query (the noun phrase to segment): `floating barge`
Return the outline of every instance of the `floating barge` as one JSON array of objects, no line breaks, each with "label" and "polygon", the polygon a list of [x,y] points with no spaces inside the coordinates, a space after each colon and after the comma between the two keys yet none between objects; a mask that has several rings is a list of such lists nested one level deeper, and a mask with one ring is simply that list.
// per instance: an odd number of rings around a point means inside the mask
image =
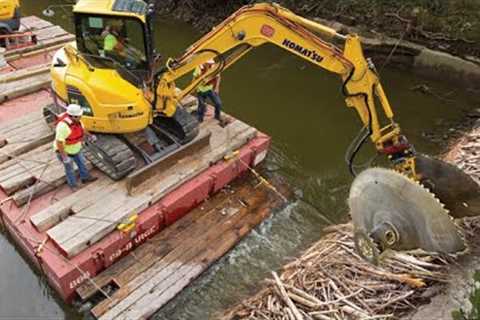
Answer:
[{"label": "floating barge", "polygon": [[21,22],[36,34],[38,43],[30,47],[8,51],[6,55],[8,66],[0,70],[0,215],[1,221],[16,243],[47,278],[50,284],[66,303],[78,302],[92,305],[91,314],[98,319],[136,319],[148,317],[170,300],[238,242],[246,234],[269,215],[279,198],[270,194],[266,188],[255,188],[247,177],[233,189],[228,185],[265,159],[270,143],[270,137],[231,116],[228,126],[220,127],[211,117],[202,123],[199,136],[182,150],[167,157],[163,169],[133,188],[124,181],[115,182],[98,171],[93,172],[100,179],[73,192],[67,187],[63,166],[56,158],[52,148],[54,133],[43,119],[42,108],[51,103],[49,65],[53,53],[74,37],[59,27],[35,17],[26,17]]}]

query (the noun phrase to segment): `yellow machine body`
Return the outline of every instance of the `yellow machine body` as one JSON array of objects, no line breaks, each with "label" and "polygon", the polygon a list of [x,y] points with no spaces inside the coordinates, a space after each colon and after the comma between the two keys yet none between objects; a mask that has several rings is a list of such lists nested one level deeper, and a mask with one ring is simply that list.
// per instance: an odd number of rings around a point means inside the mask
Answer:
[{"label": "yellow machine body", "polygon": [[15,32],[19,30],[20,26],[20,0],[0,0],[0,35],[10,34]]},{"label": "yellow machine body", "polygon": [[0,0],[0,21],[3,21],[13,19],[15,16],[15,11],[20,7],[20,3],[19,0]]},{"label": "yellow machine body", "polygon": [[140,14],[132,12],[123,11],[115,11],[113,10],[116,0],[81,0],[74,6],[73,13],[80,13],[91,14],[112,16],[119,17],[123,17],[136,18],[145,24],[145,15]]},{"label": "yellow machine body", "polygon": [[[66,102],[81,104],[84,110],[82,121],[89,131],[101,133],[113,133],[118,134],[135,132],[143,129],[152,121],[152,109],[150,104],[146,99],[143,91],[122,78],[115,69],[97,68],[92,70],[81,57],[72,43],[58,51],[54,57],[54,61],[59,58],[67,64],[66,68],[52,68],[52,88],[59,98]],[[79,89],[87,101],[79,101],[68,97],[68,86]]]},{"label": "yellow machine body", "polygon": [[[343,82],[342,88],[347,106],[352,107],[356,110],[364,125],[370,132],[369,137],[380,152],[388,145],[397,145],[400,141],[400,128],[394,121],[391,107],[380,83],[374,67],[364,56],[359,37],[355,35],[343,35],[330,28],[313,21],[303,18],[276,4],[264,4],[247,5],[239,10],[187,49],[181,57],[167,60],[166,64],[160,71],[150,70],[150,77],[140,86],[136,86],[122,77],[115,68],[99,68],[92,65],[80,50],[74,44],[70,44],[60,50],[54,58],[54,64],[60,60],[66,64],[63,68],[52,66],[53,89],[60,98],[66,102],[76,102],[83,106],[85,111],[83,120],[88,130],[101,133],[128,133],[145,129],[157,116],[172,117],[175,113],[180,101],[200,84],[210,79],[233,64],[252,49],[267,43],[271,43],[300,57],[321,68],[339,75]],[[118,19],[129,19],[142,25],[143,31],[147,32],[150,25],[146,14],[135,13],[115,10],[115,6],[122,1],[137,1],[135,0],[111,0],[107,1],[79,0],[74,9],[74,15],[88,17],[112,17]],[[175,80],[192,73],[195,68],[211,59],[215,59],[217,67],[197,78],[184,88],[178,91]],[[415,176],[413,156],[409,155],[401,165],[404,170]],[[69,86],[82,93],[85,101],[77,101],[69,96]],[[376,102],[381,104],[379,109],[383,112],[383,125],[378,117]],[[333,39],[343,42],[343,50],[329,41]],[[77,24],[77,46],[84,36],[79,37]],[[143,35],[148,47],[150,39]],[[149,62],[149,67],[155,64]]]},{"label": "yellow machine body", "polygon": [[[153,112],[149,112],[149,101],[153,100],[151,91],[137,88],[121,77],[115,69],[92,68],[72,44],[62,49],[53,60],[59,57],[67,63],[67,68],[52,68],[53,88],[60,97],[67,101],[67,85],[74,85],[85,94],[95,117],[85,116],[84,120],[88,129],[98,132],[111,133],[130,132],[143,129],[150,123],[154,111],[169,116],[174,114],[178,101],[193,90],[208,74],[194,81],[180,93],[176,92],[175,80],[194,70],[199,65],[216,56],[212,53],[198,54],[204,49],[221,54],[242,46],[247,49],[230,58],[222,68],[226,69],[251,49],[268,42],[276,45],[328,71],[337,73],[345,80],[353,71],[352,80],[347,85],[347,89],[354,94],[360,92],[368,95],[369,106],[365,105],[364,97],[358,96],[350,96],[346,98],[347,104],[356,108],[363,122],[368,123],[368,108],[371,112],[372,138],[375,143],[384,141],[386,129],[391,134],[392,127],[390,122],[386,128],[380,128],[374,103],[374,95],[378,96],[388,120],[394,118],[391,108],[376,75],[368,67],[362,51],[359,38],[353,35],[345,37],[345,47],[343,52],[331,44],[310,33],[309,29],[329,38],[339,35],[334,30],[298,16],[280,6],[268,4],[258,4],[239,11],[193,45],[177,62],[175,67],[170,61],[166,63],[168,71],[163,74],[156,90],[158,101]],[[74,8],[74,13],[97,14],[133,18],[145,23],[145,17],[137,14],[112,11],[111,7],[115,1],[80,0]],[[301,32],[292,28],[296,22]],[[395,135],[398,130],[394,127]],[[292,23],[291,27],[286,22]]]}]

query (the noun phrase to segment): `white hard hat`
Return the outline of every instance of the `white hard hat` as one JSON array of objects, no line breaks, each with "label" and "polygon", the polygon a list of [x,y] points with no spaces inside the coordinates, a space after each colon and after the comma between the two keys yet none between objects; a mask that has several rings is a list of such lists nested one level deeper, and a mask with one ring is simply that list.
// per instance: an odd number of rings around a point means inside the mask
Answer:
[{"label": "white hard hat", "polygon": [[75,104],[70,104],[67,108],[67,114],[72,116],[76,116],[78,117],[82,116],[83,112],[83,110],[80,105]]}]

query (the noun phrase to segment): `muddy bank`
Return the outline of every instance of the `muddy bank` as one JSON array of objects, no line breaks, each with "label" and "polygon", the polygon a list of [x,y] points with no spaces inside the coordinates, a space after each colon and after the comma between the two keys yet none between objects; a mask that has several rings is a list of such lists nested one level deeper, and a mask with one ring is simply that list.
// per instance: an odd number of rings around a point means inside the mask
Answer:
[{"label": "muddy bank", "polygon": [[[382,68],[386,65],[401,67],[427,78],[441,78],[456,84],[460,83],[474,93],[480,90],[480,11],[480,1],[388,1],[349,0],[340,2],[327,0],[321,1],[308,0],[298,1],[283,0],[279,3],[299,14],[331,26],[342,33],[357,33],[363,36],[366,54],[374,57],[377,65]],[[215,0],[200,1],[188,0],[168,0],[160,9],[160,14],[167,14],[191,23],[198,29],[205,32],[228,16],[243,5],[261,1],[236,0],[227,2]]]}]

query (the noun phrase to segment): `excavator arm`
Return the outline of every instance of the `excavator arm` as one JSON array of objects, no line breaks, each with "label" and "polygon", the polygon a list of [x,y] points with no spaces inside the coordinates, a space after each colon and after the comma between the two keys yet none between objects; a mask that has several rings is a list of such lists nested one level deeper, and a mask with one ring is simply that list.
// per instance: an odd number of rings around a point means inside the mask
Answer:
[{"label": "excavator arm", "polygon": [[[179,101],[194,90],[201,82],[207,81],[232,65],[252,49],[267,43],[271,43],[296,55],[321,68],[339,75],[343,82],[342,90],[347,106],[355,108],[364,126],[363,140],[369,136],[379,152],[391,155],[401,167],[402,171],[407,171],[409,175],[415,176],[412,148],[401,135],[399,126],[394,122],[392,109],[386,96],[372,62],[364,57],[359,37],[355,35],[342,35],[330,28],[296,15],[290,11],[275,4],[258,4],[244,7],[235,13],[187,49],[185,53],[177,59],[169,59],[164,67],[158,74],[156,110],[168,116],[174,114]],[[175,90],[175,80],[190,73],[197,67],[210,59],[215,59],[216,68],[196,79],[179,92]],[[376,101],[380,104],[386,123],[382,125],[378,116]],[[344,42],[343,51],[326,40],[339,40]]]},{"label": "excavator arm", "polygon": [[[480,187],[470,177],[454,166],[417,153],[401,133],[399,125],[393,120],[393,112],[372,62],[364,57],[360,39],[355,35],[342,35],[330,28],[298,16],[276,4],[256,4],[242,8],[194,44],[179,59],[170,59],[156,77],[157,95],[154,105],[157,112],[173,115],[180,101],[203,81],[208,81],[233,64],[252,49],[267,43],[271,43],[296,55],[323,69],[338,74],[343,82],[342,89],[347,106],[355,109],[364,125],[359,138],[355,140],[347,155],[350,170],[354,175],[353,160],[364,141],[370,138],[379,152],[387,155],[397,171],[368,169],[362,172],[355,180],[350,191],[349,202],[355,228],[355,244],[361,256],[374,263],[378,262],[378,253],[386,248],[399,249],[419,248],[448,253],[460,251],[465,247],[449,216],[458,217],[480,215]],[[176,90],[175,81],[210,59],[214,59],[216,68],[196,79],[180,91]],[[330,40],[340,40],[343,44],[343,51],[332,44]],[[410,182],[412,178],[424,186]]]}]

